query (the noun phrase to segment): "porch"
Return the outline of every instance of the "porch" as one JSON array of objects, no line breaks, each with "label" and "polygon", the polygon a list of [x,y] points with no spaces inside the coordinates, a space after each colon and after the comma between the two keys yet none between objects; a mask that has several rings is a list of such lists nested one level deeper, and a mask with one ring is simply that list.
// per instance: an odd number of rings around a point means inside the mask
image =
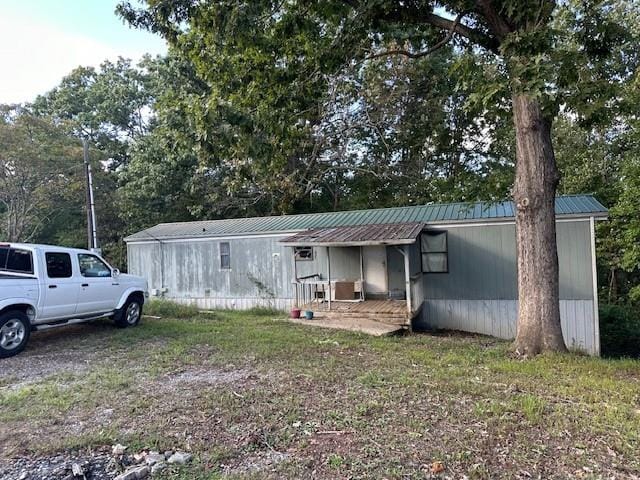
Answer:
[{"label": "porch", "polygon": [[407,315],[406,303],[401,300],[367,300],[353,303],[333,302],[330,311],[327,302],[311,302],[300,307],[302,311],[309,310],[314,312],[314,320],[298,319],[292,319],[296,323],[327,328],[341,329],[369,334],[375,336],[386,336],[406,330],[410,325],[411,318]]},{"label": "porch", "polygon": [[309,310],[314,313],[314,319],[309,321],[300,318],[299,323],[359,331],[376,335],[383,335],[410,328],[412,319],[419,313],[423,303],[422,276],[419,266],[419,253],[416,242],[425,225],[418,223],[393,224],[340,227],[307,231],[281,241],[292,247],[295,297],[295,303],[302,311]]}]

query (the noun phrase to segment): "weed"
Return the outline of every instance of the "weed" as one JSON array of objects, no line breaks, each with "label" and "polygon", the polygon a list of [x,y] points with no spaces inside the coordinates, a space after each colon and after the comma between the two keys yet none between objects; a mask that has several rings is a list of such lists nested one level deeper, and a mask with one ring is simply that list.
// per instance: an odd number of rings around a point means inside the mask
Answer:
[{"label": "weed", "polygon": [[199,315],[199,310],[196,306],[177,303],[166,299],[153,299],[145,304],[144,308],[144,312],[146,315],[157,316],[165,318],[173,318],[180,319],[191,318]]}]

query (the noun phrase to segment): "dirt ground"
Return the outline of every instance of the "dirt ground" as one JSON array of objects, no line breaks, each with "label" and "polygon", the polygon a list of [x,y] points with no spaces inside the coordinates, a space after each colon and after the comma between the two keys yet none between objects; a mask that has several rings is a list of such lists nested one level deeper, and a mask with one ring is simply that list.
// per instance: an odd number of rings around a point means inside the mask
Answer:
[{"label": "dirt ground", "polygon": [[640,363],[628,360],[609,361],[570,355],[563,357],[547,356],[523,362],[509,357],[505,343],[483,337],[452,335],[419,335],[375,339],[362,335],[295,326],[274,317],[221,313],[213,317],[184,320],[147,320],[137,329],[117,330],[105,321],[34,334],[26,352],[0,362],[0,478],[56,478],[55,466],[75,461],[94,465],[87,478],[113,478],[106,466],[112,444],[128,445],[129,451],[179,449],[193,453],[195,459],[186,466],[166,469],[160,478],[640,478]]}]

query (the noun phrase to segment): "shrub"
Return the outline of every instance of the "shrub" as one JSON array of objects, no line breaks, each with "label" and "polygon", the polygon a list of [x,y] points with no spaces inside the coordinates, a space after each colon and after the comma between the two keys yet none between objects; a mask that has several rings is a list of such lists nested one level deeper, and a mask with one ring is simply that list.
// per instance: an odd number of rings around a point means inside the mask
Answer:
[{"label": "shrub", "polygon": [[610,357],[640,357],[640,308],[628,305],[602,305],[600,308],[600,326],[601,352],[603,356]]},{"label": "shrub", "polygon": [[246,312],[251,315],[258,316],[277,316],[279,317],[284,315],[285,313],[281,310],[271,307],[263,307],[257,306],[249,309]]},{"label": "shrub", "polygon": [[181,304],[164,299],[154,299],[147,302],[144,308],[145,314],[167,318],[191,318],[199,315],[199,310],[196,306]]}]

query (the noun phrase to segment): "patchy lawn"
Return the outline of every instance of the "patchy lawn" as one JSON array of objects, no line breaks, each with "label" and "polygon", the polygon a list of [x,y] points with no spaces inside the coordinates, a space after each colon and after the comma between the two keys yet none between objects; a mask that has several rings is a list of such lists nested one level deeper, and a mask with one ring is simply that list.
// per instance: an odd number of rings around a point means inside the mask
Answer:
[{"label": "patchy lawn", "polygon": [[508,344],[484,337],[422,335],[382,338],[296,326],[270,315],[222,312],[190,319],[147,319],[136,329],[116,330],[106,321],[34,334],[25,353],[0,362],[0,468],[22,459],[121,443],[135,448],[178,448],[193,452],[195,461],[185,467],[163,471],[163,478],[385,478],[518,478],[638,478],[640,470],[640,361],[602,360],[578,356],[542,356],[529,362],[508,358]]}]

